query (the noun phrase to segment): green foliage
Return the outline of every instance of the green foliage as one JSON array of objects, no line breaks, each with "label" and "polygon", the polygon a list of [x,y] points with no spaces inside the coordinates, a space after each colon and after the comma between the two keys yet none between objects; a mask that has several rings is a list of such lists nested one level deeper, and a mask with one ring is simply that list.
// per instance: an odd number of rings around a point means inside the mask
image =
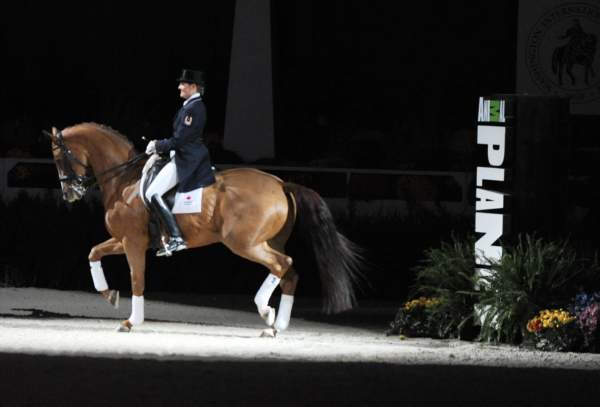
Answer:
[{"label": "green foliage", "polygon": [[447,338],[452,337],[461,338],[473,336],[473,327],[472,322],[474,302],[472,293],[473,289],[474,267],[474,238],[470,237],[462,240],[453,235],[450,242],[443,242],[439,248],[432,248],[425,251],[425,259],[415,268],[416,276],[416,283],[412,290],[411,297],[436,298],[436,306],[422,307],[411,307],[407,309],[409,302],[399,310],[388,334],[401,333],[411,336],[429,336],[441,338]]},{"label": "green foliage", "polygon": [[440,323],[437,329],[440,337],[452,337],[461,338],[473,336],[473,320],[474,298],[472,294],[474,273],[474,237],[469,237],[462,240],[453,235],[450,242],[443,242],[439,248],[433,248],[425,251],[425,258],[420,265],[416,267],[416,284],[414,288],[415,292],[421,295],[431,296],[440,299],[440,305],[432,310],[432,317]]},{"label": "green foliage", "polygon": [[579,287],[584,287],[596,278],[600,269],[596,259],[590,260],[580,258],[567,241],[551,242],[532,235],[519,236],[516,246],[505,248],[501,262],[493,264],[491,273],[479,276],[478,283],[480,290],[476,292],[478,299],[478,308],[481,312],[481,326],[480,339],[486,341],[518,343],[527,338],[526,325],[528,320],[540,310],[547,307],[557,308],[566,306]]}]

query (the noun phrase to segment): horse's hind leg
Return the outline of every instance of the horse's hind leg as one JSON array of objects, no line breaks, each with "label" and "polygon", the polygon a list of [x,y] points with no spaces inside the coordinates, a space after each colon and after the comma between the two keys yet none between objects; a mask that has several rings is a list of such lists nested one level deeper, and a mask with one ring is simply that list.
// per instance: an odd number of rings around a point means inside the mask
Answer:
[{"label": "horse's hind leg", "polygon": [[101,258],[108,255],[115,255],[124,253],[122,242],[114,238],[112,238],[93,247],[90,252],[88,257],[90,265],[92,277],[95,289],[103,295],[103,296],[113,307],[118,308],[119,304],[119,291],[115,290],[109,290],[109,288],[105,278],[101,263]]},{"label": "horse's hind leg", "polygon": [[251,247],[236,247],[229,244],[228,247],[235,253],[245,258],[263,265],[269,269],[271,273],[265,280],[259,289],[254,299],[260,316],[264,319],[268,326],[273,326],[275,319],[275,310],[268,305],[270,297],[288,270],[292,263],[292,258],[272,248],[266,241]]},{"label": "horse's hind leg", "polygon": [[294,299],[294,296],[298,281],[298,275],[293,267],[291,258],[284,255],[286,244],[292,232],[296,214],[296,205],[291,195],[287,195],[288,205],[289,211],[284,226],[280,232],[267,243],[277,253],[282,254],[285,258],[286,262],[290,264],[286,272],[283,276],[279,284],[282,292],[275,322],[271,330],[267,330],[263,331],[263,336],[275,336],[277,332],[284,331],[289,326]]},{"label": "horse's hind leg", "polygon": [[273,327],[277,333],[283,331],[289,326],[294,299],[294,296],[298,281],[298,276],[292,265],[286,273],[280,283],[280,287],[282,291],[279,307],[277,311],[277,316]]}]

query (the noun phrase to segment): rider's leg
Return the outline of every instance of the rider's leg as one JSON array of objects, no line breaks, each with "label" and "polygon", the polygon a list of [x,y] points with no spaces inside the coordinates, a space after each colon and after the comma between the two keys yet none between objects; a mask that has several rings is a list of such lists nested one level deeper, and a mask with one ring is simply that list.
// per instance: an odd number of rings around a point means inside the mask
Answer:
[{"label": "rider's leg", "polygon": [[150,202],[153,195],[157,194],[161,196],[177,184],[177,174],[176,165],[173,158],[162,168],[146,191],[145,195],[147,202]]},{"label": "rider's leg", "polygon": [[156,255],[160,256],[166,255],[169,256],[172,252],[182,250],[187,248],[187,245],[177,224],[175,217],[171,212],[160,195],[156,194],[151,197],[151,205],[156,213],[159,215],[164,226],[167,230],[170,236],[170,238],[166,248],[160,250]]},{"label": "rider's leg", "polygon": [[147,190],[145,196],[150,205],[150,207],[159,218],[163,226],[167,231],[170,237],[166,250],[162,249],[156,254],[160,256],[172,254],[170,252],[181,250],[187,248],[181,232],[178,226],[174,216],[169,209],[162,198],[162,195],[177,184],[177,175],[176,166],[173,158],[170,162],[165,165],[161,170]]}]

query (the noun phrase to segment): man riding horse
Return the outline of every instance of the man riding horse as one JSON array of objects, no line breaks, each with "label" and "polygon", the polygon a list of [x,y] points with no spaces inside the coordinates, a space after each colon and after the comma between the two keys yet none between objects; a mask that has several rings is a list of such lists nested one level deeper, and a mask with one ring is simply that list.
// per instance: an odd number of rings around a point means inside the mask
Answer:
[{"label": "man riding horse", "polygon": [[[253,168],[235,168],[213,174],[207,149],[201,141],[206,115],[201,95],[205,83],[200,72],[184,71],[179,81],[180,94],[186,101],[175,119],[173,138],[148,143],[147,153],[175,154],[152,183],[148,192],[144,194],[140,172],[146,155],[137,153],[133,145],[126,137],[109,127],[93,123],[83,123],[46,133],[51,141],[51,150],[57,168],[64,199],[70,203],[83,198],[90,186],[99,185],[105,210],[104,221],[111,238],[92,247],[88,257],[94,286],[111,305],[118,307],[119,291],[109,288],[101,263],[104,256],[125,254],[130,269],[131,285],[131,316],[121,322],[118,331],[127,332],[145,322],[144,305],[146,253],[151,244],[150,221],[144,197],[148,199],[168,230],[171,238],[163,253],[189,248],[201,247],[220,242],[235,254],[264,266],[270,272],[253,299],[258,312],[269,328],[262,333],[272,337],[288,328],[299,276],[285,247],[293,231],[310,251],[314,262],[313,271],[318,273],[322,286],[323,310],[328,313],[342,312],[353,307],[356,299],[354,287],[361,275],[362,259],[360,249],[339,232],[327,204],[316,191]],[[178,183],[180,191],[202,190],[201,211],[178,212],[177,222],[163,201],[162,195]],[[282,289],[278,311],[268,303],[277,286]]]},{"label": "man riding horse", "polygon": [[149,155],[157,153],[162,156],[171,156],[170,160],[160,171],[145,192],[145,197],[153,214],[159,218],[163,227],[169,236],[168,244],[157,252],[157,256],[169,255],[173,252],[186,249],[187,245],[183,238],[175,217],[163,199],[163,195],[179,183],[178,192],[184,193],[213,184],[215,181],[208,150],[203,142],[203,133],[206,120],[206,109],[202,99],[205,84],[203,72],[184,69],[178,81],[179,85],[180,97],[184,99],[183,105],[176,115],[173,124],[173,136],[167,139],[149,141],[145,152]]}]

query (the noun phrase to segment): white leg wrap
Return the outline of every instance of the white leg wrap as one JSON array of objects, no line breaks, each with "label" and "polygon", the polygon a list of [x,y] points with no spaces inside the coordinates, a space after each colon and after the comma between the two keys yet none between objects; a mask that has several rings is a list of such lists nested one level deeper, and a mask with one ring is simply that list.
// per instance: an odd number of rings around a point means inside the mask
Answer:
[{"label": "white leg wrap", "polygon": [[108,289],[108,285],[105,278],[103,270],[101,265],[101,261],[89,261],[92,276],[95,289],[100,292]]},{"label": "white leg wrap", "polygon": [[144,321],[144,296],[138,296],[132,295],[132,312],[129,318],[129,322],[133,325],[141,325]]},{"label": "white leg wrap", "polygon": [[280,278],[272,274],[270,274],[265,280],[259,289],[254,299],[254,301],[257,306],[258,311],[261,316],[265,316],[269,314],[271,308],[268,306],[269,300],[273,292],[280,282]]},{"label": "white leg wrap", "polygon": [[285,330],[288,326],[290,321],[293,304],[294,300],[294,296],[282,294],[278,311],[274,327],[278,332]]}]

